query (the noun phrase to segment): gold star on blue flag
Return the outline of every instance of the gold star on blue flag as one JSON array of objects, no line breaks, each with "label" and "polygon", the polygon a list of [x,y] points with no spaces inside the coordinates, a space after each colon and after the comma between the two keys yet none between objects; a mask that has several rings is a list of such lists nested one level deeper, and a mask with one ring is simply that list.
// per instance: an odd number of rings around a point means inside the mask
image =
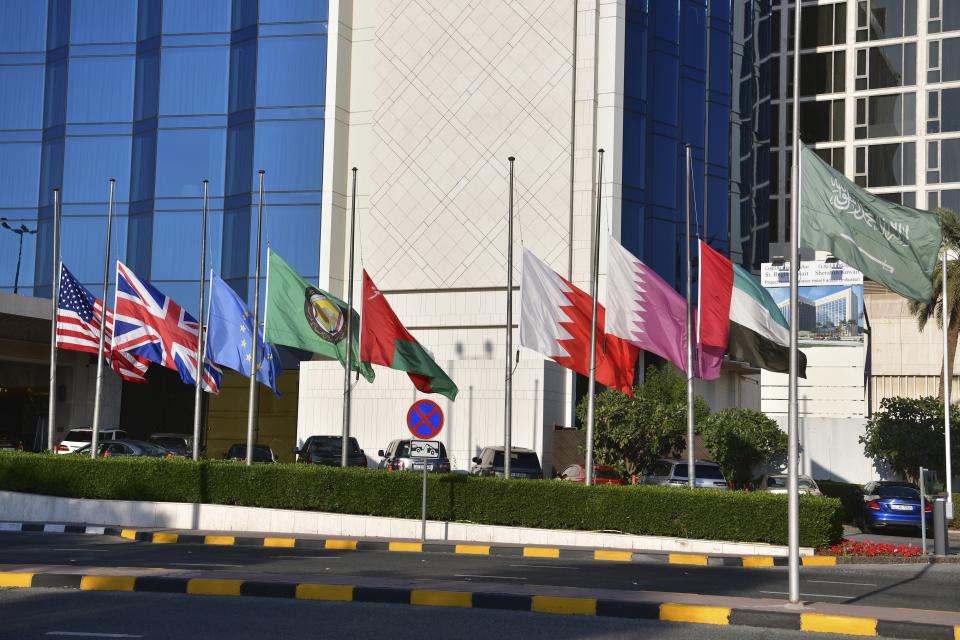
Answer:
[{"label": "gold star on blue flag", "polygon": [[[246,337],[254,333],[251,314],[244,303],[228,284],[215,273],[211,271],[211,290],[207,339],[207,358],[220,365],[234,370],[249,378],[251,374],[251,364],[253,360],[252,341]],[[272,389],[276,396],[280,395],[277,385],[277,378],[282,371],[279,355],[272,344],[263,342],[262,333],[259,329],[256,333],[258,363],[257,370],[257,380]]]}]

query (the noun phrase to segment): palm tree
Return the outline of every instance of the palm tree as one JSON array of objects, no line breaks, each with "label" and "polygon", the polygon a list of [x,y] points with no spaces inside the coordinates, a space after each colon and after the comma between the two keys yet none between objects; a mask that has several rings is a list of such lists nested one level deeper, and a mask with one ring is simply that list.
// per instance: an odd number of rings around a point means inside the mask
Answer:
[{"label": "palm tree", "polygon": [[[948,342],[947,347],[948,371],[953,374],[955,356],[960,335],[960,258],[960,220],[955,213],[948,209],[937,208],[934,212],[942,219],[945,247],[949,252],[948,257],[954,258],[948,262],[947,277],[947,309],[949,325],[947,334]],[[938,260],[935,269],[932,280],[934,299],[928,303],[909,301],[909,309],[917,319],[919,328],[922,332],[930,318],[935,318],[938,327],[942,328],[942,261]],[[943,398],[943,384],[938,397]]]}]

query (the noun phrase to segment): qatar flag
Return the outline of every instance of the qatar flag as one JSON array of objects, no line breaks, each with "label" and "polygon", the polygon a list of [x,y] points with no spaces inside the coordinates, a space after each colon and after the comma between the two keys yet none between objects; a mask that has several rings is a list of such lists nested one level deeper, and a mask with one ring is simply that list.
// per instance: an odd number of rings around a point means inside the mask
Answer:
[{"label": "qatar flag", "polygon": [[[589,376],[590,342],[592,318],[592,298],[550,268],[527,249],[523,249],[520,322],[520,344],[550,358],[562,366],[585,376]],[[626,340],[604,333],[604,308],[598,304],[596,364],[595,378],[598,383],[631,396],[635,369],[639,351]]]}]

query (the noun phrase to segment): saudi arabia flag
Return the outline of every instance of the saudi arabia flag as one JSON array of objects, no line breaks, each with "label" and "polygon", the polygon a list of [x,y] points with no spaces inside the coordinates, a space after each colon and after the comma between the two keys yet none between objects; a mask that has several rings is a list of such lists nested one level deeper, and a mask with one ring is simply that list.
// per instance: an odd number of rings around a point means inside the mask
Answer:
[{"label": "saudi arabia flag", "polygon": [[[312,352],[324,358],[339,360],[345,367],[346,357],[346,326],[347,304],[338,298],[314,286],[305,280],[276,253],[268,250],[267,300],[266,304],[264,340],[269,343],[284,345]],[[355,309],[352,314],[351,333],[352,341],[352,369],[360,372],[369,383],[373,381],[374,373],[369,364],[360,361],[359,350],[360,319]]]},{"label": "saudi arabia flag", "polygon": [[[755,366],[775,372],[789,373],[790,338],[789,325],[772,297],[748,271],[733,263],[734,279],[730,307],[730,320],[728,352],[732,359],[750,363]],[[799,361],[798,366],[799,377],[806,378],[806,356],[798,350]]]}]

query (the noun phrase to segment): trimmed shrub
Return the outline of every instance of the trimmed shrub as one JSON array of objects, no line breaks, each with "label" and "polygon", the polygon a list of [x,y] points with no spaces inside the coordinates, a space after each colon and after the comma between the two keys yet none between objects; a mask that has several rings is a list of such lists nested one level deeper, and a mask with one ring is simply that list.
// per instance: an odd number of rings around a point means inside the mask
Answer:
[{"label": "trimmed shrub", "polygon": [[[389,473],[375,470],[286,464],[248,466],[230,462],[117,458],[92,460],[84,457],[35,454],[0,454],[0,489],[69,497],[211,503],[417,519],[420,515],[422,475],[415,473]],[[558,481],[512,481],[456,475],[433,475],[429,477],[428,517],[436,520],[557,529],[617,531],[632,534],[782,544],[787,542],[786,496],[755,492],[725,492],[652,486],[588,486]],[[821,548],[842,539],[842,506],[836,499],[804,496],[801,501],[801,545]]]}]

